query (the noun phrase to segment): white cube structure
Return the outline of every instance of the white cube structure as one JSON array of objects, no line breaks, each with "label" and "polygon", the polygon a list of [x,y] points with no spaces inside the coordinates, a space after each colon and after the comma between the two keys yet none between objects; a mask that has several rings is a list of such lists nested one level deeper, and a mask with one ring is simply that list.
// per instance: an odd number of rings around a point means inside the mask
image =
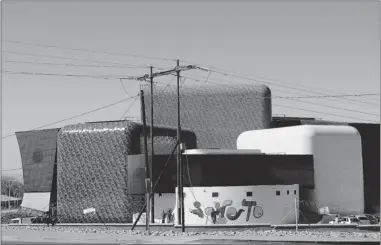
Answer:
[{"label": "white cube structure", "polygon": [[336,213],[344,215],[360,213],[364,213],[364,195],[361,138],[359,133],[354,127],[346,126],[308,125],[298,126],[259,130],[247,131],[242,133],[237,140],[237,149],[257,149],[266,154],[313,154],[314,164],[315,189],[309,191],[309,200],[315,203],[316,208],[328,206],[331,213]]},{"label": "white cube structure", "polygon": [[[184,193],[185,225],[194,226],[231,225],[288,224],[295,224],[297,217],[299,220],[299,213],[295,213],[295,201],[299,196],[299,185],[261,185],[259,186],[230,186],[208,187],[184,187]],[[177,222],[177,201],[174,210],[175,222]]]}]

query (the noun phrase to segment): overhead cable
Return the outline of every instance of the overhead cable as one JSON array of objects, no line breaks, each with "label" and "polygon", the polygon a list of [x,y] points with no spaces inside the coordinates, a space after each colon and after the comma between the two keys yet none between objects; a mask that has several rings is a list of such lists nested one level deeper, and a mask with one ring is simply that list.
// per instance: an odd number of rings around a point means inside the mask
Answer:
[{"label": "overhead cable", "polygon": [[[134,96],[120,100],[104,106],[88,111],[70,117],[57,121],[47,124],[34,128],[26,130],[27,131],[31,131],[54,125],[59,123],[73,119],[79,117],[96,112],[97,111],[102,110],[109,107],[116,105],[139,96],[140,95],[136,95]],[[3,136],[2,139],[10,137],[16,135],[14,134],[8,134],[10,135]]]}]

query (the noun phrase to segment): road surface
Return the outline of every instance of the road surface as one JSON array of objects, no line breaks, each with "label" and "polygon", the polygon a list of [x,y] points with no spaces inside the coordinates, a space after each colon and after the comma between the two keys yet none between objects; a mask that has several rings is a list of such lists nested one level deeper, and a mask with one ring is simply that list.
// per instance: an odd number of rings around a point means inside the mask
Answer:
[{"label": "road surface", "polygon": [[[67,232],[59,231],[41,230],[43,231],[23,230],[12,230],[2,229],[2,244],[17,245],[15,244],[25,245],[70,244],[102,244],[106,245],[111,244],[158,244],[229,244],[244,244],[267,245],[272,244],[276,245],[285,244],[289,245],[300,244],[314,245],[321,244],[336,244],[344,242],[346,244],[368,244],[380,244],[378,239],[368,239],[364,238],[355,240],[349,240],[346,238],[337,238],[336,240],[328,239],[321,239],[304,237],[286,236],[279,237],[271,236],[266,237],[254,236],[181,236],[150,236],[138,235],[134,236],[122,234],[88,233]],[[272,243],[268,241],[272,239]]]}]

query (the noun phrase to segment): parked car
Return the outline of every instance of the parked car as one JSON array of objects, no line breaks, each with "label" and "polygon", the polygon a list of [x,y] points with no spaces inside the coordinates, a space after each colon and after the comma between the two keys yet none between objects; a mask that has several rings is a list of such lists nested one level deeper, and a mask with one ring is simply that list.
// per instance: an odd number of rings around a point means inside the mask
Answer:
[{"label": "parked car", "polygon": [[355,216],[359,221],[361,225],[370,225],[371,223],[369,218],[365,215],[355,215]]},{"label": "parked car", "polygon": [[9,224],[21,224],[22,222],[21,218],[13,218],[15,219],[11,219],[9,222]]},{"label": "parked car", "polygon": [[329,224],[338,224],[336,225],[345,224],[360,224],[360,221],[354,216],[348,216],[344,217],[337,218],[339,219],[336,221],[334,220],[329,222]]},{"label": "parked car", "polygon": [[372,224],[378,224],[380,223],[379,216],[378,214],[365,214],[365,215],[369,220],[371,225]]},{"label": "parked car", "polygon": [[342,218],[340,223],[343,224],[360,224],[360,223],[359,219],[354,216],[347,216],[349,217],[344,217]]}]

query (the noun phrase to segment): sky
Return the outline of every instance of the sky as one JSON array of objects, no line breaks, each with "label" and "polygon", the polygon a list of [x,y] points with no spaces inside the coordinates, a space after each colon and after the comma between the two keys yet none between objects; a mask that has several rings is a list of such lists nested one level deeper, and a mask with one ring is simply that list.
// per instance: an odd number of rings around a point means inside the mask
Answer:
[{"label": "sky", "polygon": [[[263,83],[270,87],[273,98],[273,115],[301,116],[321,118],[329,120],[357,122],[379,122],[379,96],[349,97],[345,100],[336,98],[275,98],[282,97],[380,93],[380,2],[376,0],[288,1],[172,1],[168,0],[146,1],[36,1],[3,1],[2,18],[2,135],[6,136],[18,131],[25,131],[81,114],[138,94],[141,83],[131,80],[119,80],[120,77],[144,75],[149,72],[148,66],[152,65],[158,68],[173,68],[176,64],[174,60],[178,58],[181,64],[190,63],[225,71],[225,75],[215,72],[190,71],[185,74],[193,78],[183,82],[204,86],[209,82],[225,85],[236,83],[247,84]],[[123,115],[135,118],[141,117],[139,100],[131,99],[99,111],[49,126],[51,128],[82,122],[120,119]],[[2,175],[22,181],[21,160],[16,137],[2,138]],[[167,84],[173,80],[171,76],[155,79],[158,83]],[[75,74],[84,76],[68,76]]]}]

